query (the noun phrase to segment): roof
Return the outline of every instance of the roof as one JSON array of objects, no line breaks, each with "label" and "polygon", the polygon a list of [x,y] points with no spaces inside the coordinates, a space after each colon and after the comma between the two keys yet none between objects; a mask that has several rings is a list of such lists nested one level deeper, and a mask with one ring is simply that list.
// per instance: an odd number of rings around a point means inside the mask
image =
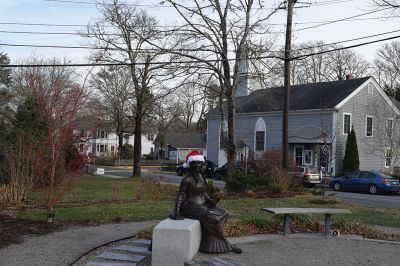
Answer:
[{"label": "roof", "polygon": [[[177,148],[206,148],[206,134],[202,133],[180,133],[172,132],[174,133],[169,133],[165,134],[165,142],[164,140],[165,145],[169,145],[174,147]],[[159,139],[160,135],[158,135],[155,140],[154,143],[159,143]]]},{"label": "roof", "polygon": [[[371,77],[364,77],[355,79],[323,82],[295,85],[291,86],[290,97],[290,110],[301,110],[324,109],[328,109],[333,108],[341,102],[358,88]],[[242,113],[265,112],[283,111],[284,86],[280,87],[274,87],[255,91],[247,96],[236,98],[236,113]],[[207,115],[208,116],[219,115],[219,109],[218,107],[211,110]]]}]

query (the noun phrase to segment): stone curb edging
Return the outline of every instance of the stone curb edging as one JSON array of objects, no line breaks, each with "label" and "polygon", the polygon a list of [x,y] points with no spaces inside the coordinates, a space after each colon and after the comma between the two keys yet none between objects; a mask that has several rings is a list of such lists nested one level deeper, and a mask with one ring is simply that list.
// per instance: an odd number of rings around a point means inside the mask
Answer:
[{"label": "stone curb edging", "polygon": [[[252,242],[263,241],[268,240],[291,239],[291,238],[296,239],[306,238],[311,239],[321,239],[326,238],[322,234],[316,233],[293,233],[286,236],[279,234],[261,234],[249,236],[229,238],[230,241],[234,244],[240,244]],[[389,244],[400,245],[400,241],[394,241],[384,240],[365,238],[359,235],[342,235],[334,237],[331,236],[327,239],[342,239],[346,240],[367,241]]]}]

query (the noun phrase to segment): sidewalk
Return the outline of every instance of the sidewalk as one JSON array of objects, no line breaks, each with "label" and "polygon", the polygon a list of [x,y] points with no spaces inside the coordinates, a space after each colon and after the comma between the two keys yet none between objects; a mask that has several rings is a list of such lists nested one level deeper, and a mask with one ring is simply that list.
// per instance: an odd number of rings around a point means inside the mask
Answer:
[{"label": "sidewalk", "polygon": [[85,227],[80,227],[46,235],[27,237],[22,243],[8,246],[0,250],[0,265],[9,266],[56,266],[60,265],[65,266],[69,265],[82,255],[93,248],[110,241],[117,240],[126,237],[135,235],[141,230],[152,224],[156,224],[156,221],[151,221],[147,222],[138,222],[119,224],[109,224],[97,226]]},{"label": "sidewalk", "polygon": [[[398,265],[400,258],[400,243],[396,242],[363,240],[361,236],[348,236],[342,235],[336,238],[325,238],[320,234],[308,233],[304,234],[290,234],[286,236],[268,234],[237,238],[232,238],[231,241],[243,249],[243,253],[239,255],[233,253],[221,254],[205,254],[199,253],[193,260],[200,261],[204,259],[214,257],[227,258],[232,261],[251,266],[279,265]],[[0,249],[0,265],[36,266],[43,265],[69,265],[82,255],[93,248],[110,241],[134,235],[140,230],[158,222],[151,221],[149,222],[137,222],[121,224],[110,224],[97,226],[76,228],[37,237],[29,237],[20,244],[13,245]],[[398,227],[394,229],[379,227],[392,231],[399,231]],[[95,250],[93,257],[99,252]],[[149,259],[146,264],[139,265],[149,265]]]}]

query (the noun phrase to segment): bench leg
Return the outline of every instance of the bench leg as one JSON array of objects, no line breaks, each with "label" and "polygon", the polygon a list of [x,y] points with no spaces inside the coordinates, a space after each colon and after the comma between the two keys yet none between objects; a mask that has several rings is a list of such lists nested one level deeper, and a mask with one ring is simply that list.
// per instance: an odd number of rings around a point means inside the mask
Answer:
[{"label": "bench leg", "polygon": [[288,234],[289,230],[290,215],[288,214],[284,214],[283,230],[283,235],[286,236]]},{"label": "bench leg", "polygon": [[331,218],[331,214],[325,214],[325,221],[324,236],[327,237],[329,236],[330,232]]}]

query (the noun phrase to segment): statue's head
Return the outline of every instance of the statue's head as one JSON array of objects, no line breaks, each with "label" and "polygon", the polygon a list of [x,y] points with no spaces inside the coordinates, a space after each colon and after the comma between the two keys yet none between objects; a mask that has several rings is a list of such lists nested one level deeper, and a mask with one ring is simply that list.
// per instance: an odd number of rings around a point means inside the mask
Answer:
[{"label": "statue's head", "polygon": [[186,163],[187,161],[186,167],[189,167],[190,171],[196,173],[197,173],[201,172],[204,161],[204,156],[197,150],[192,150],[186,157]]}]

